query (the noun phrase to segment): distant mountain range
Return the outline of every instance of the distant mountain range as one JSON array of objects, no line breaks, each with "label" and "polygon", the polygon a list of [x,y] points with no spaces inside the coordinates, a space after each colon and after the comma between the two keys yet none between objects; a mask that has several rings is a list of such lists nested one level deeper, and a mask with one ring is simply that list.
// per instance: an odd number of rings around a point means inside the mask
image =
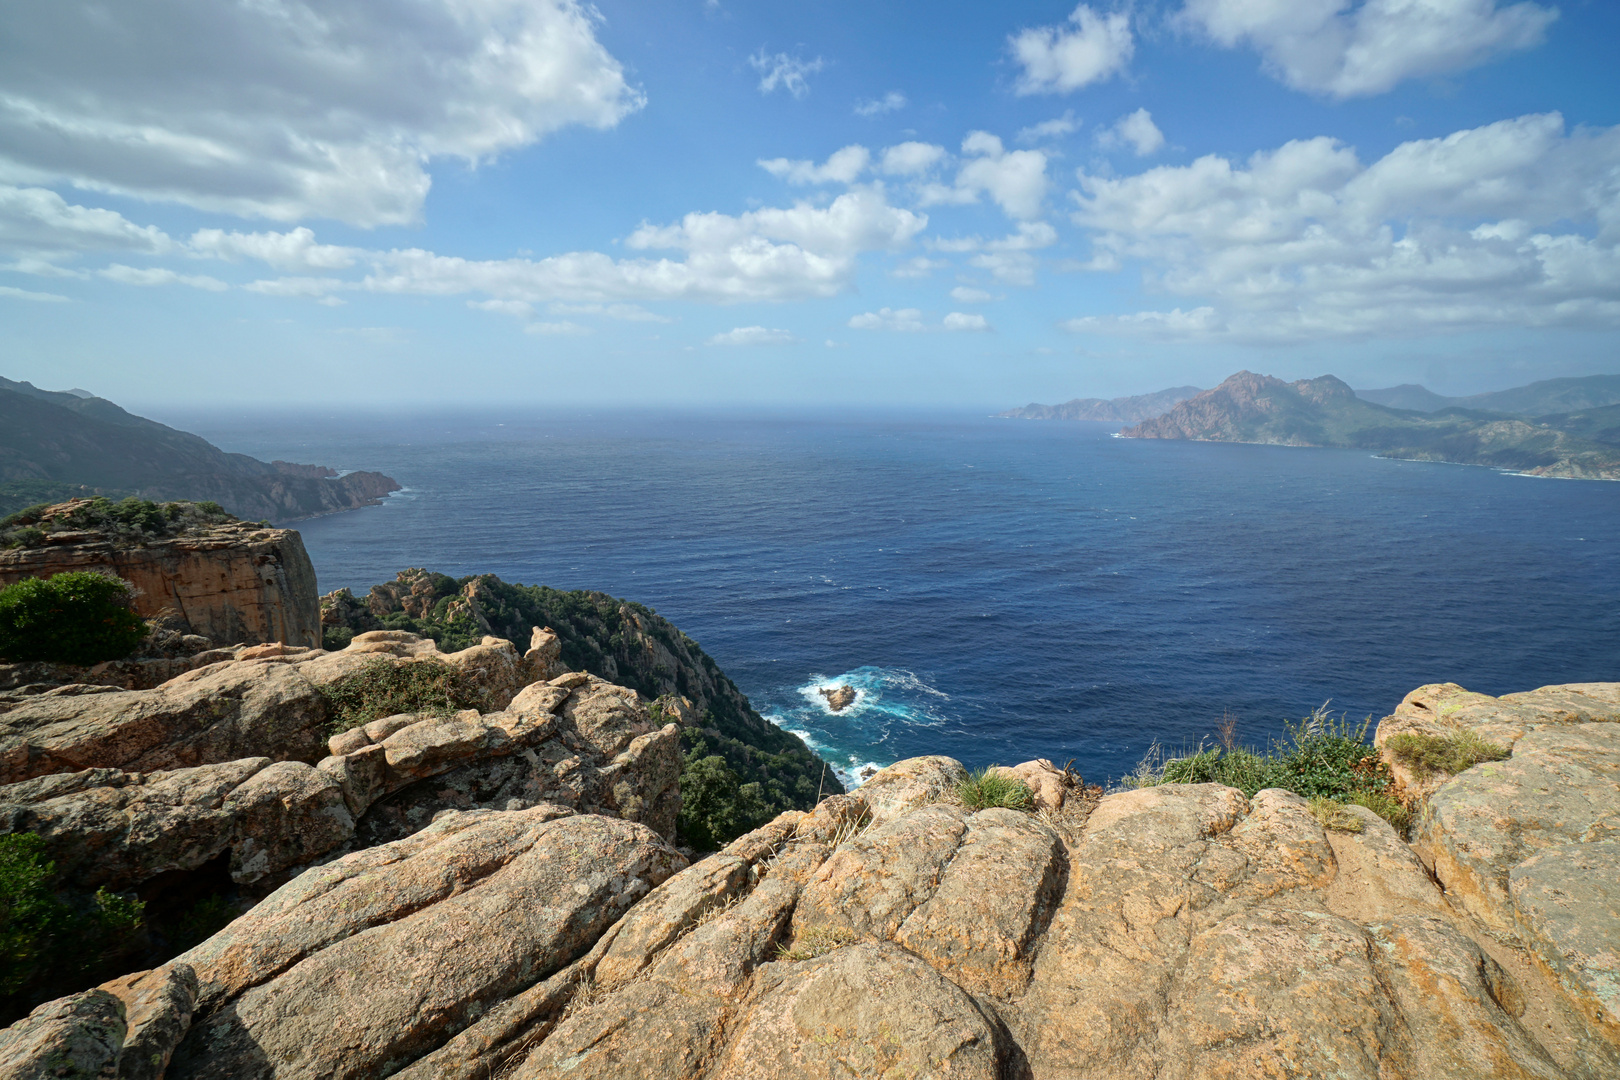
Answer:
[{"label": "distant mountain range", "polygon": [[30,504],[96,494],[117,498],[134,495],[154,500],[213,500],[240,518],[284,522],[375,504],[401,485],[378,472],[354,472],[342,475],[324,466],[262,461],[240,454],[225,453],[202,438],[130,413],[111,402],[82,390],[54,392],[0,377],[0,514],[8,514]]},{"label": "distant mountain range", "polygon": [[1620,375],[1597,375],[1584,377],[1545,380],[1502,391],[1459,397],[1447,397],[1433,392],[1420,385],[1409,384],[1383,389],[1354,391],[1361,399],[1394,408],[1424,412],[1436,412],[1449,407],[1536,417],[1571,413],[1620,404]]},{"label": "distant mountain range", "polygon": [[[1391,407],[1367,399],[1332,375],[1292,383],[1243,370],[1212,389],[1179,403],[1163,415],[1122,430],[1125,437],[1199,440],[1369,449],[1387,457],[1484,465],[1535,475],[1595,479],[1620,479],[1620,406],[1606,404],[1533,417],[1452,407],[1430,412]],[[1540,407],[1548,403],[1601,401],[1604,385],[1620,385],[1620,377],[1600,376],[1589,379],[1560,379],[1470,399]],[[1420,387],[1398,387],[1381,394],[1429,392]]]},{"label": "distant mountain range", "polygon": [[1112,399],[1078,398],[1059,405],[1044,405],[1032,403],[1022,408],[1008,410],[994,415],[1003,418],[1050,420],[1077,420],[1134,423],[1160,415],[1177,404],[1202,392],[1199,387],[1183,386],[1149,394]]}]

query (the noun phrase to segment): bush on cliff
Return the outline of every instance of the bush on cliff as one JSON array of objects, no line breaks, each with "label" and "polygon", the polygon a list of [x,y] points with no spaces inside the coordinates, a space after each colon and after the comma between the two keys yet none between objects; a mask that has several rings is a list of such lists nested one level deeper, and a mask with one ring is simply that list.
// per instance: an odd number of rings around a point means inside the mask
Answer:
[{"label": "bush on cliff", "polygon": [[485,695],[458,670],[438,661],[422,660],[401,664],[384,657],[375,657],[364,664],[358,671],[318,688],[326,703],[331,731],[337,734],[388,716],[409,713],[445,718],[462,709],[487,707]]},{"label": "bush on cliff", "polygon": [[1310,716],[1286,727],[1287,735],[1263,752],[1237,745],[1229,727],[1223,734],[1224,745],[1197,748],[1196,752],[1166,759],[1157,745],[1124,783],[1128,787],[1145,787],[1163,783],[1218,783],[1239,789],[1248,799],[1267,787],[1288,790],[1307,799],[1331,800],[1365,806],[1389,820],[1398,830],[1407,827],[1407,813],[1400,803],[1389,795],[1390,773],[1366,739],[1371,717],[1358,724],[1328,715],[1325,704]]},{"label": "bush on cliff", "polygon": [[147,637],[148,627],[130,608],[129,583],[108,575],[87,571],[69,571],[46,579],[28,578],[0,590],[0,657],[16,662],[45,661],[85,665],[126,657]]},{"label": "bush on cliff", "polygon": [[971,773],[957,784],[956,791],[958,797],[967,808],[975,811],[990,808],[1005,808],[1027,812],[1033,809],[1035,802],[1028,786],[1020,780],[992,770],[992,766]]},{"label": "bush on cliff", "polygon": [[51,888],[55,865],[44,857],[45,841],[30,832],[0,836],[0,1025],[7,1024],[46,999],[81,988],[87,977],[107,977],[120,960],[140,943],[144,906],[140,901],[102,889],[88,895],[58,894]]},{"label": "bush on cliff", "polygon": [[67,532],[94,532],[122,544],[139,545],[193,533],[214,525],[238,521],[215,502],[168,502],[160,504],[131,496],[117,502],[99,496],[56,504],[37,504],[0,519],[0,549],[41,546],[51,534]]}]

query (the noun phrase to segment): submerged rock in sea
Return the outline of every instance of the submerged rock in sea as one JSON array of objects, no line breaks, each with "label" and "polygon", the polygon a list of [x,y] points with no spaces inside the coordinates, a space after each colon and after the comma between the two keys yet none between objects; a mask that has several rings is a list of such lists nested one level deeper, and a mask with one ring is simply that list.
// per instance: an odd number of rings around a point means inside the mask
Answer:
[{"label": "submerged rock in sea", "polygon": [[840,712],[854,703],[858,697],[857,690],[847,685],[838,685],[830,687],[819,688],[819,694],[825,698],[831,711]]}]

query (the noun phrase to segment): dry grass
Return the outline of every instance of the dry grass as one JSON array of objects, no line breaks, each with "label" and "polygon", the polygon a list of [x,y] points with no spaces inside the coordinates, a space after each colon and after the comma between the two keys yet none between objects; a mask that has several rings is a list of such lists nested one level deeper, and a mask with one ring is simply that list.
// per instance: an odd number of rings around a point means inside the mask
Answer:
[{"label": "dry grass", "polygon": [[1506,759],[1512,754],[1509,749],[1483,738],[1471,729],[1460,728],[1444,735],[1409,732],[1394,735],[1384,744],[1394,757],[1417,777],[1424,778],[1439,773],[1456,775],[1479,763]]},{"label": "dry grass", "polygon": [[1317,797],[1309,800],[1308,805],[1311,815],[1325,828],[1341,832],[1358,833],[1363,832],[1364,824],[1360,818],[1349,812],[1341,802],[1327,798]]},{"label": "dry grass", "polygon": [[792,948],[784,945],[778,947],[777,959],[784,961],[805,961],[830,953],[855,942],[858,938],[853,931],[843,927],[812,926],[796,936]]}]

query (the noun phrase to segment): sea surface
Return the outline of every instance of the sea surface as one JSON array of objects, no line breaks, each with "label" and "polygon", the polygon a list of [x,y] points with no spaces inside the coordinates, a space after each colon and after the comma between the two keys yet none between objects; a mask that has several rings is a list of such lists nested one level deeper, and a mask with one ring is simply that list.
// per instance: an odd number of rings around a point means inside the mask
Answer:
[{"label": "sea surface", "polygon": [[[323,591],[348,586],[358,593],[412,565],[457,576],[490,571],[511,582],[599,590],[648,604],[700,642],[768,718],[802,734],[845,775],[921,753],[945,753],[975,766],[1045,757],[1105,784],[1129,772],[1155,742],[1173,751],[1194,746],[1231,714],[1243,740],[1262,746],[1324,701],[1353,720],[1385,716],[1415,686],[1445,680],[1494,695],[1559,682],[1620,679],[1620,483],[1534,479],[1475,467],[1389,461],[1358,451],[1115,439],[1113,424],[996,420],[965,414],[520,412],[382,417],[330,412],[315,414],[172,414],[161,417],[233,452],[389,473],[406,487],[381,506],[299,523]],[[859,689],[858,704],[833,715],[816,690],[840,682]]]}]

